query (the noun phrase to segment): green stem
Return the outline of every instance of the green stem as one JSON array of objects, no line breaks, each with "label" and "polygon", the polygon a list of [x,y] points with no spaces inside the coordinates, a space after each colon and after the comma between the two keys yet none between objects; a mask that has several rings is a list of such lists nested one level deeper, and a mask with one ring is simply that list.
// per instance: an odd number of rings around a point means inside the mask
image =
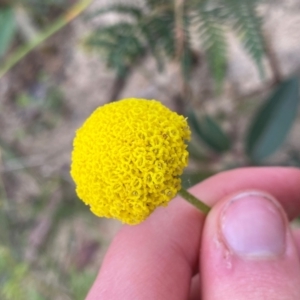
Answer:
[{"label": "green stem", "polygon": [[182,188],[179,190],[178,194],[184,199],[206,215],[207,215],[211,208],[208,206],[203,202],[191,194],[186,190]]},{"label": "green stem", "polygon": [[82,12],[91,4],[93,0],[81,0],[70,9],[66,14],[61,17],[53,24],[48,27],[44,32],[39,35],[32,41],[28,44],[19,48],[7,61],[4,66],[0,68],[0,79],[13,67],[22,59],[35,48],[46,40],[70,22]]}]

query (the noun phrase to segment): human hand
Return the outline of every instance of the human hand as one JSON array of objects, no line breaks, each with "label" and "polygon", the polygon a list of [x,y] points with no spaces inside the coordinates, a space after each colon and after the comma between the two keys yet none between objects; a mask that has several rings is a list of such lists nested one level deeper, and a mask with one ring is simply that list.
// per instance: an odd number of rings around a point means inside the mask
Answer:
[{"label": "human hand", "polygon": [[159,208],[145,221],[139,225],[123,227],[110,246],[98,276],[86,299],[91,300],[181,300],[185,299],[222,300],[282,299],[295,300],[300,298],[300,230],[290,228],[288,221],[296,217],[300,212],[300,170],[289,168],[279,168],[245,168],[221,173],[191,188],[192,193],[213,207],[206,219],[198,210],[178,197],[170,202],[167,208]]}]

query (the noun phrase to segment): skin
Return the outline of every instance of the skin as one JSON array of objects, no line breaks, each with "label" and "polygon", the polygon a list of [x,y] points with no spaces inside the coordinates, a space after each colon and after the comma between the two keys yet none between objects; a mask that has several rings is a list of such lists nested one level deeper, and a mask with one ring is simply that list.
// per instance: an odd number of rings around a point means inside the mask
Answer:
[{"label": "skin", "polygon": [[[208,300],[247,300],[274,299],[293,300],[299,299],[300,291],[300,230],[291,229],[288,222],[300,214],[300,170],[292,168],[267,167],[269,168],[247,168],[224,172],[214,176],[191,188],[190,192],[207,203],[212,209],[206,218],[192,206],[178,197],[171,201],[167,208],[159,208],[144,222],[135,226],[123,226],[113,241],[107,253],[98,275],[86,299],[91,300],[101,299],[110,300],[151,300],[181,300],[186,299],[193,300],[197,299]],[[279,209],[284,219],[286,238],[286,251],[273,259],[247,259],[229,251],[225,242],[221,239],[215,242],[220,233],[220,220],[222,212],[231,199],[239,193],[253,190],[270,195],[280,203]],[[228,267],[228,254],[230,259],[230,267]]]}]

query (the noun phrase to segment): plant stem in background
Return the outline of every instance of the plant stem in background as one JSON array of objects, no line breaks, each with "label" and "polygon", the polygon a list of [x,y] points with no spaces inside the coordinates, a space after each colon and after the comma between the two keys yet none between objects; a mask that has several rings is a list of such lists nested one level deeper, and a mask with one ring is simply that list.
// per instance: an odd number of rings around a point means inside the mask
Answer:
[{"label": "plant stem in background", "polygon": [[183,8],[185,0],[175,0],[174,4],[175,20],[175,33],[176,53],[176,58],[179,60],[181,58],[184,46],[185,39],[184,26],[183,21],[184,13]]},{"label": "plant stem in background", "polygon": [[275,50],[275,49],[272,44],[272,41],[270,35],[265,33],[264,36],[264,47],[267,57],[268,58],[270,67],[273,74],[273,80],[275,85],[277,85],[281,83],[282,81],[282,77],[280,67],[277,56]]},{"label": "plant stem in background", "polygon": [[206,215],[207,215],[211,208],[208,206],[203,202],[191,194],[186,190],[182,188],[181,188],[178,193],[182,198],[194,206],[199,210],[205,214]]},{"label": "plant stem in background", "polygon": [[46,40],[65,26],[75,18],[87,8],[91,4],[93,0],[81,0],[70,9],[66,14],[61,17],[43,32],[39,35],[31,42],[24,46],[22,46],[14,53],[12,55],[6,62],[3,67],[0,68],[0,79],[13,67],[22,59],[34,49]]}]

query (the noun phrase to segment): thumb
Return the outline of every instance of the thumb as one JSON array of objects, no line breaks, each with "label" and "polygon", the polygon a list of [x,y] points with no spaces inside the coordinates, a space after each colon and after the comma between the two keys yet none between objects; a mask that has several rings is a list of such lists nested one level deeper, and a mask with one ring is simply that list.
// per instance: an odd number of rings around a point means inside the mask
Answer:
[{"label": "thumb", "polygon": [[203,232],[202,241],[200,270],[202,291],[204,300],[225,300],[229,299],[234,300],[267,299],[278,300],[286,299],[290,300],[299,299],[300,291],[300,267],[299,258],[286,215],[279,203],[269,195],[254,191],[249,191],[220,200],[208,215]]}]

